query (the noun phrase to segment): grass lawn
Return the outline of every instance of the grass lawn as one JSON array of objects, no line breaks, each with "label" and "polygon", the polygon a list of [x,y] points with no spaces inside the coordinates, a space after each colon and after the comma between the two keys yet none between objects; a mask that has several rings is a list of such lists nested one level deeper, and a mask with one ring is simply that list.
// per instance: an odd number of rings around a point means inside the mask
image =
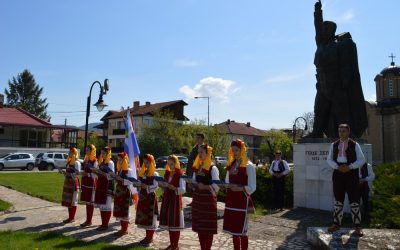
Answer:
[{"label": "grass lawn", "polygon": [[40,250],[49,249],[89,249],[87,250],[96,249],[119,250],[126,249],[143,250],[148,249],[143,247],[122,247],[104,243],[97,243],[85,242],[77,240],[71,237],[65,236],[55,233],[32,233],[22,232],[4,231],[0,233],[0,243],[1,249],[15,250],[20,249],[36,249]]},{"label": "grass lawn", "polygon": [[9,203],[0,199],[0,212],[8,210],[8,209],[13,205]]},{"label": "grass lawn", "polygon": [[[28,194],[32,196],[54,202],[61,202],[62,190],[63,188],[64,176],[56,172],[48,173],[50,172],[32,172],[28,173],[6,173],[0,174],[0,185]],[[165,170],[157,170],[160,176],[164,176]],[[160,196],[163,190],[159,189],[157,191],[157,195]],[[0,211],[2,206],[0,202]]]},{"label": "grass lawn", "polygon": [[28,194],[32,196],[44,199],[49,201],[56,202],[61,202],[61,198],[64,178],[64,176],[56,172],[52,173],[44,172],[33,172],[29,173],[0,173],[0,185]]}]

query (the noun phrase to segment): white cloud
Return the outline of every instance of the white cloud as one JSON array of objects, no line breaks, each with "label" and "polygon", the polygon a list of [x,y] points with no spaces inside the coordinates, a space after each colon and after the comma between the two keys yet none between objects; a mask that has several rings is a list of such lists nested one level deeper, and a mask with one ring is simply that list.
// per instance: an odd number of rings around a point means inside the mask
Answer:
[{"label": "white cloud", "polygon": [[341,15],[336,18],[337,22],[342,23],[347,23],[353,20],[353,19],[355,15],[353,9],[350,9],[346,11]]},{"label": "white cloud", "polygon": [[235,88],[236,83],[233,81],[220,78],[212,77],[207,77],[202,79],[193,87],[186,85],[182,86],[179,91],[184,94],[187,99],[194,99],[195,96],[209,96],[209,97],[221,100],[223,102],[228,102],[230,95],[238,90],[238,88]]},{"label": "white cloud", "polygon": [[175,60],[174,65],[174,66],[182,68],[195,67],[199,66],[203,63],[200,61],[187,58],[183,58]]},{"label": "white cloud", "polygon": [[314,70],[314,66],[312,65],[310,65],[300,72],[291,72],[275,75],[268,78],[264,81],[267,84],[282,83],[286,83],[295,81],[303,78],[309,76]]},{"label": "white cloud", "polygon": [[376,102],[376,98],[377,100],[376,95],[377,94],[372,94],[368,99],[367,97],[367,101],[372,102]]},{"label": "white cloud", "polygon": [[303,74],[283,74],[281,75],[277,75],[269,78],[265,80],[265,83],[276,83],[289,82],[300,79],[301,78],[305,75]]}]

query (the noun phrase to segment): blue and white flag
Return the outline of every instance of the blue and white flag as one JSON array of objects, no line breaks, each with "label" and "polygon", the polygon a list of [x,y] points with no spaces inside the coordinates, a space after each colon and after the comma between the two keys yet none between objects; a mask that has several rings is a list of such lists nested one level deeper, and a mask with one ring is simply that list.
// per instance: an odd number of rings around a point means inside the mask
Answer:
[{"label": "blue and white flag", "polygon": [[131,117],[129,109],[128,109],[125,120],[125,136],[126,134],[124,145],[124,151],[128,154],[129,160],[129,166],[132,172],[134,178],[137,178],[137,167],[139,167],[140,166],[136,166],[137,162],[136,160],[140,153],[139,147],[137,142]]}]

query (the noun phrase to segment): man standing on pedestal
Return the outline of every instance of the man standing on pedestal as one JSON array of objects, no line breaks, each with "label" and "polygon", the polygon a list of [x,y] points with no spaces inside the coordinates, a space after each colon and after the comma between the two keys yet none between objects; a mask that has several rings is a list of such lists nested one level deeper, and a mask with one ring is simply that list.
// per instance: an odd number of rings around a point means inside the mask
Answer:
[{"label": "man standing on pedestal", "polygon": [[273,161],[269,170],[270,174],[272,175],[273,185],[274,208],[277,209],[283,210],[284,204],[285,181],[285,176],[289,173],[289,169],[288,164],[285,160],[282,159],[282,155],[281,151],[277,150],[275,153],[275,160]]},{"label": "man standing on pedestal", "polygon": [[339,230],[343,216],[343,209],[346,192],[347,193],[351,209],[352,219],[355,226],[355,234],[359,236],[364,236],[361,227],[361,214],[359,206],[359,168],[365,164],[365,158],[358,143],[349,138],[350,132],[350,128],[348,124],[340,124],[338,130],[340,139],[333,143],[331,145],[327,159],[327,163],[334,169],[332,178],[333,184],[333,190],[335,199],[333,219],[333,225],[328,228],[328,232],[332,233]]}]

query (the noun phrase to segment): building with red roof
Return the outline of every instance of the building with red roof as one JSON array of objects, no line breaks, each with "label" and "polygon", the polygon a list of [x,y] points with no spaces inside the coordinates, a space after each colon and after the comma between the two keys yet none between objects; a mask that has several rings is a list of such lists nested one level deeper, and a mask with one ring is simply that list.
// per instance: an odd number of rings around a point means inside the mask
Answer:
[{"label": "building with red roof", "polygon": [[[16,108],[4,107],[3,104],[4,96],[0,102],[0,147],[37,148],[47,148],[62,147],[66,148],[72,146],[76,146],[77,134],[78,129],[62,126],[55,126],[45,120],[41,119],[30,113],[20,108]],[[53,130],[63,130],[64,137],[61,142],[52,141]]]}]

